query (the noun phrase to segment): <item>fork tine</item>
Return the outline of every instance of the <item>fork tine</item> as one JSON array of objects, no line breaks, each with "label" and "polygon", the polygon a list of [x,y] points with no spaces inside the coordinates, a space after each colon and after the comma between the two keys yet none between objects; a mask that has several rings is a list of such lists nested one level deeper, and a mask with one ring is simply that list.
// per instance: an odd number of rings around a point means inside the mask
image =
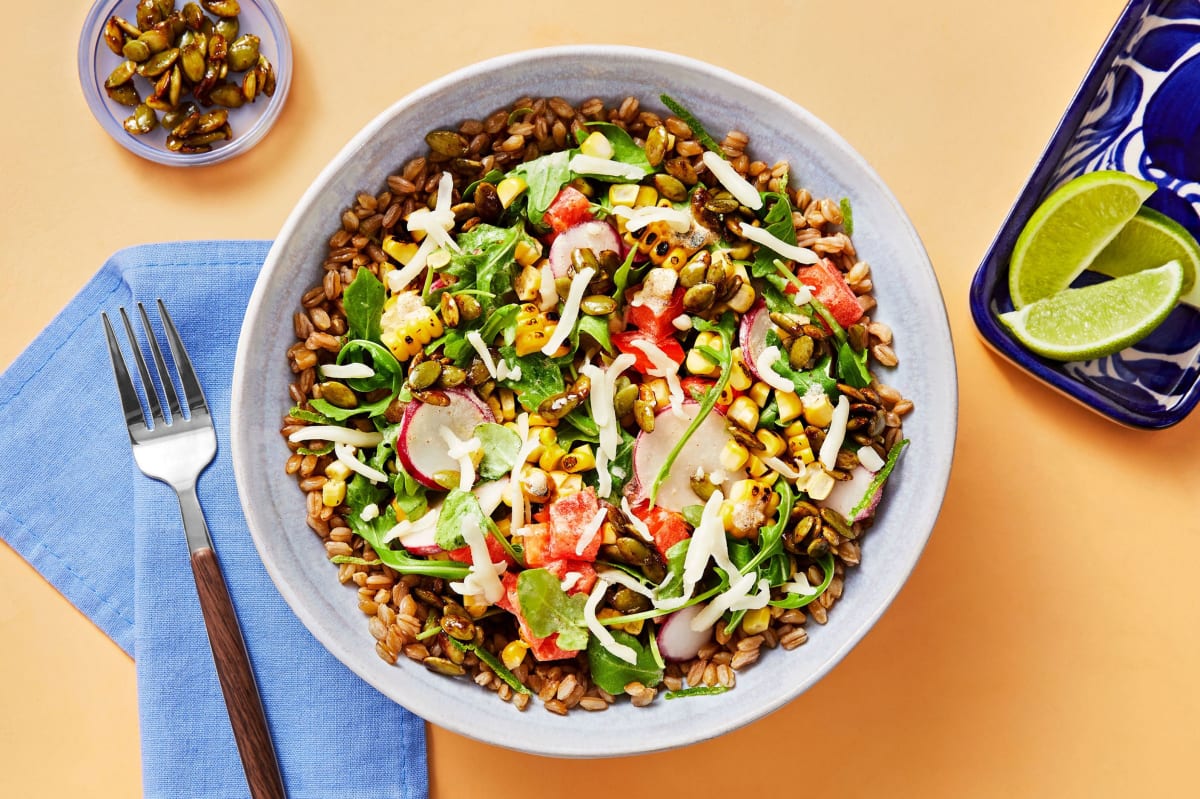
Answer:
[{"label": "fork tine", "polygon": [[173,420],[178,421],[182,419],[182,415],[180,405],[170,373],[167,368],[163,355],[143,304],[138,301],[138,308],[142,323],[150,345],[152,355]]},{"label": "fork tine", "polygon": [[173,359],[178,369],[181,385],[190,410],[193,414],[198,412],[209,413],[201,385],[173,321],[160,297],[157,304]]},{"label": "fork tine", "polygon": [[131,346],[138,371],[141,377],[145,395],[153,420],[155,424],[167,424],[165,419],[159,398],[137,340],[134,334],[128,315],[123,307],[119,308],[127,336]]},{"label": "fork tine", "polygon": [[146,422],[143,410],[125,361],[120,349],[114,330],[106,314],[102,311],[101,315],[104,327],[115,380],[118,390],[127,427],[131,429],[138,425],[145,426]]}]

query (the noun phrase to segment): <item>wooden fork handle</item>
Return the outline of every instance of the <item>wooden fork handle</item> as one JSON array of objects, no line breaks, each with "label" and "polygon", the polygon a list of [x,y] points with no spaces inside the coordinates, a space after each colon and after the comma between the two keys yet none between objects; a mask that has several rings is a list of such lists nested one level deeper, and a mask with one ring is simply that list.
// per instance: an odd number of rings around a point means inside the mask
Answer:
[{"label": "wooden fork handle", "polygon": [[214,550],[208,546],[192,551],[191,561],[202,611],[210,642],[219,680],[252,799],[285,799],[286,795],[255,679],[233,605]]}]

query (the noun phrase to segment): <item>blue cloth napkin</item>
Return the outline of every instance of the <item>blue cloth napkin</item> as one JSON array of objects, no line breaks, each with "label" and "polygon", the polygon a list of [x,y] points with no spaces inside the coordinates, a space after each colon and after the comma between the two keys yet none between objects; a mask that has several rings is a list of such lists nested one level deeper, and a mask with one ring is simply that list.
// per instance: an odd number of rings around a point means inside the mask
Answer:
[{"label": "blue cloth napkin", "polygon": [[161,296],[175,321],[201,380],[217,429],[219,454],[200,479],[197,488],[246,639],[290,799],[343,799],[428,796],[424,724],[353,674],[324,649],[290,611],[263,568],[243,518],[230,462],[228,418],[235,347],[246,303],[270,243],[210,241],[141,246],[117,252],[0,378],[0,434],[10,461],[23,466],[0,472],[0,535],[136,660],[145,796],[154,799],[243,799],[248,793],[205,634],[176,502],[172,490],[143,476],[134,466],[103,337],[100,313],[144,302],[157,326],[153,300]]}]

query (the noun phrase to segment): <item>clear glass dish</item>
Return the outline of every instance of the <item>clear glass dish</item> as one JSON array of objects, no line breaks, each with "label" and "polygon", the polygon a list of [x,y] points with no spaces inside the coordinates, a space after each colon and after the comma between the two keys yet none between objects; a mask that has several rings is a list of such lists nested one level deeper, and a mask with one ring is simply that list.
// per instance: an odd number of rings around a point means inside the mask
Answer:
[{"label": "clear glass dish", "polygon": [[[233,139],[214,143],[212,151],[204,153],[184,154],[168,150],[166,144],[167,132],[160,126],[148,134],[134,135],[124,129],[123,122],[133,110],[110,99],[104,88],[104,81],[124,59],[110,50],[103,40],[103,30],[108,19],[115,14],[135,22],[137,0],[97,0],[90,10],[82,29],[78,49],[78,70],[83,93],[95,118],[117,143],[139,156],[158,163],[174,166],[202,166],[225,161],[249,150],[264,137],[282,110],[289,91],[292,72],[292,54],[289,34],[280,11],[272,0],[240,0],[240,31],[261,37],[260,52],[270,60],[276,72],[276,89],[273,97],[261,96],[237,109],[230,109],[229,121],[233,131]],[[145,82],[139,77],[139,88],[145,90]]]}]

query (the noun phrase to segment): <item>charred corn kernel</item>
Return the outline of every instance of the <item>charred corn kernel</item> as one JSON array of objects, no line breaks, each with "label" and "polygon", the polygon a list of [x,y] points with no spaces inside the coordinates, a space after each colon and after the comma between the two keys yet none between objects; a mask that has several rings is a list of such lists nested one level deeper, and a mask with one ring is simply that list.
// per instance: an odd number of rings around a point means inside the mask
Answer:
[{"label": "charred corn kernel", "polygon": [[324,475],[332,480],[338,480],[345,481],[350,478],[352,470],[344,463],[340,461],[333,461],[324,469]]},{"label": "charred corn kernel", "polygon": [[661,266],[667,268],[677,271],[686,264],[693,252],[693,251],[681,246],[677,246],[670,249],[667,255],[662,261]]},{"label": "charred corn kernel", "polygon": [[505,667],[511,670],[515,670],[521,665],[525,658],[529,648],[528,644],[521,640],[517,639],[512,641],[504,647],[501,653],[501,660]]},{"label": "charred corn kernel", "polygon": [[531,413],[529,416],[529,425],[531,430],[536,427],[548,427],[553,428],[557,426],[559,420],[551,418],[548,418],[536,413]]},{"label": "charred corn kernel", "polygon": [[580,145],[580,150],[581,154],[602,159],[611,159],[615,153],[612,145],[604,135],[597,130],[588,135]]},{"label": "charred corn kernel", "polygon": [[479,618],[490,608],[489,604],[481,598],[474,595],[468,595],[463,597],[463,607],[472,618]]},{"label": "charred corn kernel", "polygon": [[828,497],[837,482],[818,464],[813,463],[806,470],[807,481],[805,489],[811,500],[822,501]]},{"label": "charred corn kernel", "polygon": [[616,543],[617,539],[617,534],[616,529],[611,522],[605,522],[602,526],[601,530],[602,536],[602,544],[610,545]]},{"label": "charred corn kernel", "polygon": [[694,347],[688,352],[685,362],[685,367],[691,375],[708,376],[717,374],[719,367],[706,355],[700,351],[699,347],[707,347],[719,351],[723,344],[720,336],[710,331],[702,331],[697,335]]},{"label": "charred corn kernel", "polygon": [[786,450],[786,442],[782,437],[772,431],[765,429],[759,429],[755,431],[755,437],[764,446],[764,457],[778,457]]},{"label": "charred corn kernel", "polygon": [[544,347],[547,342],[548,336],[544,330],[522,330],[519,327],[514,340],[514,349],[517,356],[521,357],[526,356],[539,351]]},{"label": "charred corn kernel", "polygon": [[555,496],[560,498],[578,493],[583,489],[582,475],[576,474],[570,474],[561,470],[554,470],[549,472],[549,476],[555,488]]},{"label": "charred corn kernel", "polygon": [[514,259],[520,264],[524,266],[530,266],[536,263],[540,258],[542,254],[542,245],[535,239],[519,241],[514,250]]},{"label": "charred corn kernel", "polygon": [[[774,485],[781,476],[778,472],[771,470],[759,480],[769,487]],[[768,512],[772,514],[778,505],[777,495],[772,494],[772,499],[768,507]]]},{"label": "charred corn kernel", "polygon": [[565,471],[575,474],[581,473],[595,469],[595,457],[590,447],[586,445],[579,445],[563,456],[560,462],[560,467]]},{"label": "charred corn kernel", "polygon": [[544,450],[538,461],[539,467],[544,470],[550,471],[559,469],[563,457],[567,454],[566,450],[554,443],[545,446]]},{"label": "charred corn kernel", "polygon": [[495,392],[486,398],[486,403],[491,411],[494,418],[502,418],[503,414],[503,410],[501,401]]},{"label": "charred corn kernel", "polygon": [[323,504],[327,507],[337,507],[344,501],[346,493],[346,484],[344,480],[336,479],[330,479],[325,482],[322,487],[322,498]]},{"label": "charred corn kernel", "polygon": [[745,446],[730,438],[723,447],[719,457],[719,462],[722,469],[728,472],[733,472],[742,469],[746,464],[749,457],[749,451]]},{"label": "charred corn kernel", "polygon": [[402,265],[407,265],[418,250],[418,244],[410,242],[401,242],[390,236],[386,236],[381,246],[387,255],[394,259]]},{"label": "charred corn kernel", "polygon": [[421,350],[423,346],[444,333],[443,325],[435,311],[424,304],[419,295],[413,291],[404,291],[390,297],[385,304],[381,320],[381,340],[398,360],[406,361]]},{"label": "charred corn kernel", "polygon": [[638,197],[638,191],[639,187],[635,184],[611,184],[609,190],[609,200],[611,205],[631,207],[635,204]]},{"label": "charred corn kernel", "polygon": [[523,495],[532,502],[544,502],[550,497],[551,482],[546,472],[542,469],[527,465],[520,471],[519,483]]},{"label": "charred corn kernel", "polygon": [[498,392],[501,409],[501,414],[500,418],[507,422],[513,421],[516,416],[516,407],[515,394],[511,389],[505,388],[500,388]]},{"label": "charred corn kernel", "polygon": [[735,311],[742,314],[746,313],[753,305],[757,296],[753,286],[748,282],[741,285],[735,293],[733,297],[726,301],[728,306]]},{"label": "charred corn kernel", "polygon": [[732,388],[738,391],[745,391],[751,388],[753,381],[746,369],[743,356],[743,351],[740,347],[734,349],[732,362],[733,366],[728,384]]},{"label": "charred corn kernel", "polygon": [[755,455],[751,455],[748,460],[746,467],[747,471],[751,476],[756,478],[761,477],[768,473],[769,469],[763,461]]},{"label": "charred corn kernel", "polygon": [[673,208],[674,206],[672,202],[668,198],[662,197],[657,201],[656,205],[659,207],[664,207]]},{"label": "charred corn kernel", "polygon": [[758,381],[751,386],[747,394],[760,408],[765,406],[770,398],[771,390],[770,386],[763,382]]},{"label": "charred corn kernel", "polygon": [[815,396],[807,395],[802,399],[804,419],[811,425],[822,428],[828,428],[832,420],[833,407],[827,395],[823,392]]},{"label": "charred corn kernel", "polygon": [[808,437],[805,432],[801,431],[800,433],[789,437],[787,441],[789,454],[794,458],[798,459],[805,464],[811,464],[815,459]]},{"label": "charred corn kernel", "polygon": [[746,241],[726,251],[728,258],[736,260],[747,260],[752,256],[753,250],[753,243]]},{"label": "charred corn kernel", "polygon": [[787,426],[784,430],[784,435],[790,439],[791,438],[797,436],[804,435],[806,430],[806,423],[802,420],[797,420],[787,425]]},{"label": "charred corn kernel", "polygon": [[498,197],[503,207],[508,208],[516,198],[528,188],[526,181],[521,176],[514,176],[503,179],[498,183],[496,188]]},{"label": "charred corn kernel", "polygon": [[743,395],[734,399],[726,412],[726,416],[747,431],[754,431],[758,424],[759,418],[759,409],[756,403],[748,396]]},{"label": "charred corn kernel", "polygon": [[801,399],[793,392],[785,392],[777,391],[775,396],[779,412],[779,421],[784,422],[788,422],[798,418],[804,409]]},{"label": "charred corn kernel", "polygon": [[499,533],[506,539],[511,537],[511,526],[512,520],[510,516],[506,516],[495,523]]},{"label": "charred corn kernel", "polygon": [[727,382],[716,402],[724,407],[732,404],[737,397],[737,395],[733,387]]},{"label": "charred corn kernel", "polygon": [[765,486],[761,481],[754,479],[743,479],[735,482],[731,487],[727,500],[734,503],[745,502],[758,502],[763,500],[767,492]]},{"label": "charred corn kernel", "polygon": [[549,446],[555,444],[557,440],[557,436],[555,430],[549,427],[544,427],[538,431],[538,439],[541,444],[545,446]]},{"label": "charred corn kernel", "polygon": [[655,410],[660,411],[667,407],[670,403],[670,388],[665,378],[658,377],[644,382],[643,385],[647,386],[653,395],[655,404]]},{"label": "charred corn kernel", "polygon": [[770,611],[770,606],[763,608],[748,610],[742,618],[742,629],[745,635],[750,636],[760,634],[766,631],[771,620]]},{"label": "charred corn kernel", "polygon": [[636,197],[634,204],[635,207],[653,206],[658,202],[658,193],[656,189],[648,186],[638,186]]}]

